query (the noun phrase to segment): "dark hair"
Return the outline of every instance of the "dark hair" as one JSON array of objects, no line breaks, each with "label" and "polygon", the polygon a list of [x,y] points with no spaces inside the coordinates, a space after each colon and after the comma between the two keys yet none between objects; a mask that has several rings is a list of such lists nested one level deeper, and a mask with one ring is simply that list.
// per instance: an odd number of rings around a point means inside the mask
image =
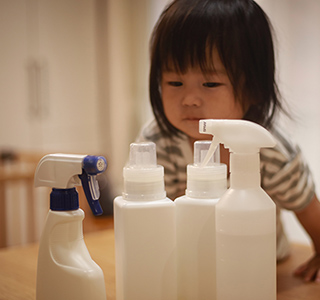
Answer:
[{"label": "dark hair", "polygon": [[173,66],[176,71],[183,73],[190,67],[200,67],[204,73],[214,69],[212,55],[207,55],[216,49],[226,70],[234,90],[236,101],[240,101],[243,106],[247,105],[248,108],[243,118],[255,122],[267,128],[271,126],[276,113],[280,109],[282,109],[279,92],[275,80],[275,60],[270,22],[263,10],[253,0],[175,0],[163,11],[154,29],[151,39],[151,63],[149,85],[150,99],[154,114],[160,128],[164,134],[179,135],[179,131],[166,118],[162,102],[161,89],[161,81],[162,71]]}]

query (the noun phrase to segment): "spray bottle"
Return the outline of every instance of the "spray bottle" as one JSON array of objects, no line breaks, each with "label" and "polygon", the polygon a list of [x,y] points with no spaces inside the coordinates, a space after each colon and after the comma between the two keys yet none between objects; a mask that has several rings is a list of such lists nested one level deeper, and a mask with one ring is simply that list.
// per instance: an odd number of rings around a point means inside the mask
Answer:
[{"label": "spray bottle", "polygon": [[116,286],[117,300],[176,300],[175,222],[175,204],[166,195],[164,187],[164,170],[162,166],[157,165],[156,154],[156,147],[153,142],[147,143],[131,143],[129,163],[123,170],[124,184],[123,195],[118,197],[114,200],[114,219],[116,271]]},{"label": "spray bottle", "polygon": [[72,299],[83,300],[91,299],[100,300],[106,300],[106,294],[103,271],[92,259],[86,247],[83,237],[82,224],[84,213],[79,207],[78,195],[75,186],[82,184],[86,197],[95,216],[101,214],[102,210],[98,200],[99,196],[99,188],[96,179],[96,175],[105,171],[107,164],[105,158],[100,156],[73,155],[63,154],[51,154],[43,157],[38,164],[35,174],[35,187],[43,186],[52,187],[52,191],[50,195],[50,207],[40,241],[38,260],[36,296],[36,300],[68,300]]},{"label": "spray bottle", "polygon": [[217,282],[217,300],[276,300],[276,209],[273,201],[260,186],[260,159],[259,152],[261,147],[274,147],[276,143],[273,137],[266,129],[254,123],[242,120],[200,120],[200,133],[210,134],[214,135],[211,147],[203,163],[205,166],[218,143],[223,143],[230,151],[230,187],[217,204],[216,208]]},{"label": "spray bottle", "polygon": [[176,199],[177,245],[178,294],[178,299],[188,300],[201,299],[216,299],[216,260],[215,227],[215,207],[219,199],[226,190],[227,186],[227,168],[225,164],[220,164],[220,152],[218,147],[214,155],[205,167],[201,167],[201,164],[206,155],[211,144],[211,141],[198,141],[194,143],[194,164],[187,166],[187,184],[186,195]]}]

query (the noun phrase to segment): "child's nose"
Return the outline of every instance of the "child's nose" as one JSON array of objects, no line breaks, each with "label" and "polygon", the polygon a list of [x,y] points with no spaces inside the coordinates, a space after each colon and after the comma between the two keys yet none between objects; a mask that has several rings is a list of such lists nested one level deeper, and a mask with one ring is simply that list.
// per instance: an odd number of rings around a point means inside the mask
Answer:
[{"label": "child's nose", "polygon": [[182,105],[185,106],[192,106],[199,107],[201,104],[202,103],[202,99],[199,93],[191,92],[185,94],[182,100]]}]

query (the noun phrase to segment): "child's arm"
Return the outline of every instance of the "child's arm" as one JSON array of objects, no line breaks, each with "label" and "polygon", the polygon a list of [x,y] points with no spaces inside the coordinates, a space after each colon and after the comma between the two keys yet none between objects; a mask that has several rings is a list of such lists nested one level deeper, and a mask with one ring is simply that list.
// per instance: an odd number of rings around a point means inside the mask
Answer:
[{"label": "child's arm", "polygon": [[297,217],[311,238],[313,242],[315,253],[313,257],[305,263],[295,270],[294,274],[302,277],[306,282],[313,281],[320,282],[320,203],[316,195],[313,198],[313,199],[309,205],[303,210],[299,212],[295,212]]}]

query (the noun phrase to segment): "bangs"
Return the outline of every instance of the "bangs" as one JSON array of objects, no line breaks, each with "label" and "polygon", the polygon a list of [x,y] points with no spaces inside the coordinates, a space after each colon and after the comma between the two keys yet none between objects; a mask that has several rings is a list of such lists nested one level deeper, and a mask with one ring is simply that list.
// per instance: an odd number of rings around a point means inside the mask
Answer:
[{"label": "bangs", "polygon": [[186,11],[180,10],[174,11],[175,15],[168,18],[169,22],[162,22],[163,27],[161,31],[162,33],[158,43],[159,55],[158,59],[162,70],[167,71],[174,71],[180,73],[185,73],[190,68],[200,68],[203,73],[209,73],[215,70],[212,52],[218,46],[217,33],[219,30],[218,26],[213,26],[212,22],[216,19],[212,17],[212,13],[208,18],[208,13],[205,8],[195,13],[190,14]]},{"label": "bangs", "polygon": [[161,67],[162,71],[175,72],[183,74],[187,72],[191,68],[198,68],[205,74],[214,73],[215,69],[212,52],[214,51],[214,45],[206,46],[202,47],[201,43],[194,44],[186,43],[185,47],[178,48],[173,46],[171,49],[165,44],[166,50],[161,52],[160,60],[162,63]]}]

